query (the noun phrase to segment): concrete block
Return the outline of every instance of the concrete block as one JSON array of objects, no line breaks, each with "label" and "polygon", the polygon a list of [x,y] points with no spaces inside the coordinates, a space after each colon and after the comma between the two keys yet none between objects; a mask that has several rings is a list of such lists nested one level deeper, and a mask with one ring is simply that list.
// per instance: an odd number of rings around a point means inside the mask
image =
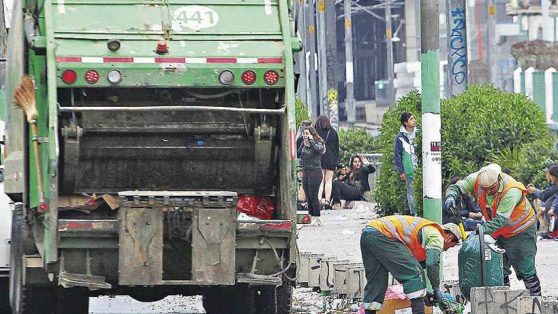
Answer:
[{"label": "concrete block", "polygon": [[344,298],[346,294],[347,276],[347,268],[350,264],[350,261],[347,260],[338,261],[333,264],[334,278],[333,294],[340,298]]},{"label": "concrete block", "polygon": [[320,261],[324,258],[324,254],[313,254],[309,256],[308,271],[308,287],[312,287],[312,288],[321,286],[320,285],[319,279],[320,271]]},{"label": "concrete block", "polygon": [[543,301],[541,297],[534,297],[529,296],[525,297],[521,297],[519,298],[518,313],[533,314],[544,314],[543,309]]},{"label": "concrete block", "polygon": [[476,287],[471,289],[471,312],[479,314],[482,313],[491,314],[503,311],[508,314],[526,314],[519,311],[519,299],[523,297],[528,297],[530,293],[526,290],[509,290],[509,287],[504,287],[498,286],[496,287]]},{"label": "concrete block", "polygon": [[298,256],[299,261],[297,270],[298,272],[298,278],[297,280],[298,284],[304,287],[308,285],[308,278],[309,260],[311,253],[305,252],[301,252]]},{"label": "concrete block", "polygon": [[552,300],[548,300],[550,301],[544,301],[543,304],[542,311],[543,309],[543,314],[558,314],[558,301]]},{"label": "concrete block", "polygon": [[334,270],[333,266],[337,259],[332,257],[327,258],[323,258],[320,262],[320,275],[319,279],[320,285],[320,291],[331,291],[334,285]]},{"label": "concrete block", "polygon": [[360,264],[353,264],[347,268],[347,298],[357,300],[362,298],[363,291],[366,284],[366,279],[363,265],[359,263]]}]

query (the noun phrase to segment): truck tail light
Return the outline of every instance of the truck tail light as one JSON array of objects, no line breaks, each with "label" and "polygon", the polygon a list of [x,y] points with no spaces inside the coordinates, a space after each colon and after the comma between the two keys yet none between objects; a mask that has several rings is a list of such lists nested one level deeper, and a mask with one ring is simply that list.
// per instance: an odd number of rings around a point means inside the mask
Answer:
[{"label": "truck tail light", "polygon": [[266,84],[270,85],[274,85],[278,82],[279,76],[279,75],[276,71],[272,70],[269,70],[265,72],[264,76],[264,80]]},{"label": "truck tail light", "polygon": [[111,84],[115,84],[119,83],[122,79],[122,75],[120,71],[116,70],[112,70],[107,74],[107,78],[108,80]]},{"label": "truck tail light", "polygon": [[43,202],[39,204],[38,211],[41,212],[46,212],[49,208],[48,204]]},{"label": "truck tail light", "polygon": [[100,77],[98,72],[95,70],[88,70],[85,74],[85,78],[86,82],[90,84],[94,84],[98,82],[99,78]]},{"label": "truck tail light", "polygon": [[62,73],[62,77],[61,78],[64,83],[69,84],[74,84],[77,79],[77,75],[75,71],[73,70],[66,70]]},{"label": "truck tail light", "polygon": [[256,79],[256,73],[250,70],[248,70],[243,72],[241,78],[242,82],[246,85],[250,85],[254,83]]},{"label": "truck tail light", "polygon": [[220,83],[224,85],[229,85],[233,82],[234,78],[234,74],[230,71],[229,70],[225,70],[220,73],[219,78]]}]

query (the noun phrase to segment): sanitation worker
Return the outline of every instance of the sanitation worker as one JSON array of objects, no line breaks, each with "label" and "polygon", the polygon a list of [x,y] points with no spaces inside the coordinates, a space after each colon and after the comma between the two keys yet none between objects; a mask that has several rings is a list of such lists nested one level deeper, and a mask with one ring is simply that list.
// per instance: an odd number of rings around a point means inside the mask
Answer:
[{"label": "sanitation worker", "polygon": [[536,215],[526,196],[528,192],[525,186],[508,175],[502,172],[500,166],[496,164],[491,164],[482,168],[478,172],[471,174],[447,188],[446,197],[444,204],[448,208],[455,205],[455,200],[460,190],[473,194],[482,211],[485,220],[484,229],[485,234],[489,234],[496,240],[496,244],[506,250],[503,257],[504,271],[504,284],[509,286],[510,281],[509,276],[513,267],[518,279],[523,281],[532,296],[541,296],[541,287],[535,266],[535,257],[537,249],[536,242]]},{"label": "sanitation worker", "polygon": [[442,294],[439,288],[440,281],[439,276],[441,250],[446,250],[458,244],[462,237],[459,227],[453,223],[449,223],[442,226],[434,222],[419,217],[395,215],[384,217],[370,221],[363,231],[360,242],[367,283],[364,292],[363,300],[366,314],[374,314],[381,309],[388,284],[388,272],[392,274],[395,279],[403,285],[404,292],[411,301],[412,314],[421,314],[425,313],[426,282],[421,264],[425,264],[428,278],[433,288],[434,294],[428,297],[435,303],[442,301]]}]

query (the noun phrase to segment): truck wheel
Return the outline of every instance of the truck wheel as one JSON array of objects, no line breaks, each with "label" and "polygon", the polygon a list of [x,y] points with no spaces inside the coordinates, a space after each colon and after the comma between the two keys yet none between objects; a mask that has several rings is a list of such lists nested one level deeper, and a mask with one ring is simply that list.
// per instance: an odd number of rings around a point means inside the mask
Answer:
[{"label": "truck wheel", "polygon": [[255,288],[255,293],[256,313],[276,314],[277,310],[276,287],[272,285],[268,286],[259,286]]},{"label": "truck wheel", "polygon": [[287,314],[291,313],[292,305],[292,300],[293,288],[287,281],[282,285],[277,287],[276,290],[277,310],[277,314]]},{"label": "truck wheel", "polygon": [[58,290],[57,314],[87,314],[89,311],[89,289],[84,287],[63,288],[59,285]]},{"label": "truck wheel", "polygon": [[23,258],[24,254],[35,254],[34,245],[28,245],[29,239],[32,235],[22,213],[18,210],[14,210],[13,214],[11,238],[10,261],[10,280],[9,284],[10,294],[10,305],[14,314],[53,313],[53,308],[54,300],[56,300],[55,289],[44,287],[31,286],[23,282]]},{"label": "truck wheel", "polygon": [[9,291],[9,277],[4,277],[0,278],[0,313],[10,313]]},{"label": "truck wheel", "polygon": [[237,314],[251,314],[260,313],[255,311],[254,300],[254,296],[255,292],[253,288],[251,288],[244,284],[240,284],[232,287],[213,287],[207,290],[203,295],[203,305],[207,314],[220,314],[224,313]]},{"label": "truck wheel", "polygon": [[273,286],[261,286],[257,288],[256,297],[256,309],[257,313],[276,314],[287,314],[291,313],[292,286],[290,286],[287,282],[282,285],[277,287]]}]

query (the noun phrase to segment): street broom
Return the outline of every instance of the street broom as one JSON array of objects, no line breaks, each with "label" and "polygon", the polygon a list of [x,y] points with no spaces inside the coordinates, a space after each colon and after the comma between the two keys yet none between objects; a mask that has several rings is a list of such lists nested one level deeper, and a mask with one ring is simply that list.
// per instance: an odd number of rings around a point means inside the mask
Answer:
[{"label": "street broom", "polygon": [[39,209],[44,210],[46,206],[44,202],[44,195],[42,175],[39,153],[38,124],[37,125],[38,115],[34,85],[31,78],[26,74],[22,79],[21,83],[16,90],[14,94],[13,100],[16,105],[17,106],[22,109],[25,114],[27,121],[31,126],[32,137],[35,163],[40,204]]}]

